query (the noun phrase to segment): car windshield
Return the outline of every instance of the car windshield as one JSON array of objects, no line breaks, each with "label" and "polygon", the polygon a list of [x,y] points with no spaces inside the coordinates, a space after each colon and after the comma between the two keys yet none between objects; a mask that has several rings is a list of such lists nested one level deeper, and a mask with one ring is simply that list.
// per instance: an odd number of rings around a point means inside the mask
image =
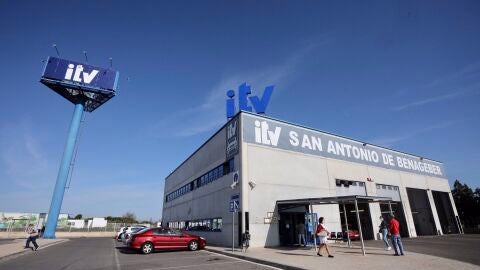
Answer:
[{"label": "car windshield", "polygon": [[146,229],[143,227],[138,227],[136,228],[132,228],[131,232],[132,230],[132,233],[136,233],[140,231]]},{"label": "car windshield", "polygon": [[133,233],[138,234],[148,231],[150,228],[139,228],[139,230],[133,232]]}]

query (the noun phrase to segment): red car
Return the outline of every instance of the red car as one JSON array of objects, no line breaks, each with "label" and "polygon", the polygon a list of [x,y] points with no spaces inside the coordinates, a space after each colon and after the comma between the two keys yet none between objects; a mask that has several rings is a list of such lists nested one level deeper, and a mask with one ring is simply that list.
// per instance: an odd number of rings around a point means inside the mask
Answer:
[{"label": "red car", "polygon": [[185,233],[177,230],[166,228],[162,228],[148,228],[132,234],[127,244],[129,248],[135,249],[140,251],[144,254],[148,254],[152,252],[156,249],[160,250],[173,249],[187,249],[193,251],[205,248],[206,244],[206,239],[195,235]]},{"label": "red car", "polygon": [[350,240],[358,240],[360,239],[360,235],[358,230],[349,230],[348,233]]}]

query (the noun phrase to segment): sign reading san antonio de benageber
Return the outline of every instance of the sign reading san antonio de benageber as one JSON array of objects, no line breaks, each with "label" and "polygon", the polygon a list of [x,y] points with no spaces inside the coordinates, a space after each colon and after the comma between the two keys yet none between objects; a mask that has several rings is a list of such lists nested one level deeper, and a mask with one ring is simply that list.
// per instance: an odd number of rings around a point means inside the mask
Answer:
[{"label": "sign reading san antonio de benageber", "polygon": [[277,121],[254,116],[243,113],[242,117],[243,140],[248,143],[252,143],[281,149],[348,161],[391,169],[400,170],[425,175],[440,177],[446,177],[442,163],[437,162],[397,152],[328,134],[295,126]]}]

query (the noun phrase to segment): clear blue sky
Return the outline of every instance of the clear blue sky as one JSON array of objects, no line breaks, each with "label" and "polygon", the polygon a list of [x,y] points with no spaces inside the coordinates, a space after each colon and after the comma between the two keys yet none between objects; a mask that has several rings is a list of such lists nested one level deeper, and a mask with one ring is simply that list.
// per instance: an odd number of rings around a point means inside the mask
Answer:
[{"label": "clear blue sky", "polygon": [[121,72],[120,87],[116,97],[95,112],[87,115],[71,186],[65,194],[62,212],[92,216],[119,215],[131,210],[141,218],[161,218],[164,178],[225,122],[225,92],[243,82],[249,82],[257,93],[272,83],[276,88],[266,112],[270,116],[445,162],[450,184],[457,178],[474,187],[480,186],[480,125],[480,1],[405,1],[70,1],[0,1],[0,82],[0,211],[47,212],[74,106],[39,83],[44,58],[56,54],[51,44],[56,43],[63,58],[82,61],[84,50],[88,51],[89,63],[108,67],[108,58],[113,57],[113,66]]}]

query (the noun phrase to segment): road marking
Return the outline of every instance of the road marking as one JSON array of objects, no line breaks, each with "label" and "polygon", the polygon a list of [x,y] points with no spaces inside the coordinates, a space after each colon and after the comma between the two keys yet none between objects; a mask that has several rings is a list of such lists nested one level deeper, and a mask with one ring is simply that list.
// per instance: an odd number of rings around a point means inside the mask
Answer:
[{"label": "road marking", "polygon": [[163,268],[151,268],[141,269],[144,270],[156,270],[171,269],[190,268],[197,268],[200,266],[209,266],[214,265],[229,264],[233,264],[240,263],[240,261],[232,261],[228,262],[224,262],[212,263],[202,264],[198,264],[183,266],[161,267]]},{"label": "road marking", "polygon": [[119,261],[118,255],[118,251],[116,247],[115,240],[113,240],[114,254],[115,261],[116,267],[117,270],[121,270],[121,267]]},{"label": "road marking", "polygon": [[281,270],[283,269],[272,266],[264,264],[254,262],[242,259],[237,258],[235,257],[231,257],[226,255],[213,252],[205,250],[202,251],[204,252],[208,252],[214,254],[218,254],[216,255],[222,256],[236,260],[244,262],[246,262],[257,265],[270,268],[273,269]]},{"label": "road marking", "polygon": [[151,257],[149,258],[154,259],[162,262],[167,261],[178,261],[179,259],[184,260],[184,259],[187,260],[193,259],[195,260],[201,258],[209,258],[222,256],[223,255],[211,254],[205,254],[189,256],[183,256],[179,258],[171,258],[161,257],[159,256],[155,257],[155,255],[159,255],[162,253],[153,253]]}]

